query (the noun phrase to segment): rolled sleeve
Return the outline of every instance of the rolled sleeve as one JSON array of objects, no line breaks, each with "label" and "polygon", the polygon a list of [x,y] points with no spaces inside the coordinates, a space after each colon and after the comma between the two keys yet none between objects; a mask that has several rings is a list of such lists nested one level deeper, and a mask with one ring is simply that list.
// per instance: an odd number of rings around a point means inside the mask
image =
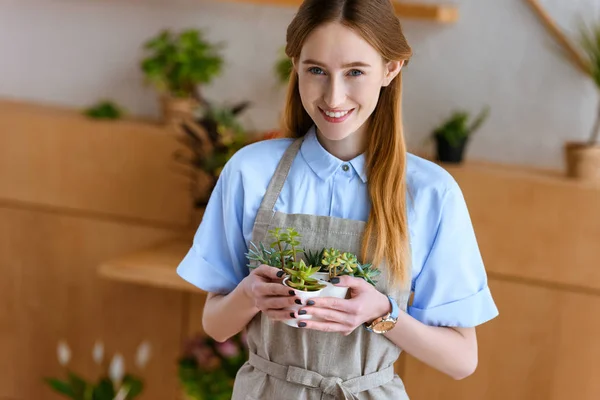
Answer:
[{"label": "rolled sleeve", "polygon": [[453,180],[444,193],[440,212],[438,228],[430,250],[420,273],[413,282],[414,296],[412,304],[407,312],[416,319],[427,325],[455,327],[474,327],[490,320],[499,314],[488,286],[486,273],[465,201],[461,191]]}]

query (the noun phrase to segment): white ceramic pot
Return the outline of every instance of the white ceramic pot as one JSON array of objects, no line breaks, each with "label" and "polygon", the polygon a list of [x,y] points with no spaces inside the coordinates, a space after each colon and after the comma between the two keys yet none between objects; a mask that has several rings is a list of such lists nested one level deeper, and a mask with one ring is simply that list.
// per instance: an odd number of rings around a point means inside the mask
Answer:
[{"label": "white ceramic pot", "polygon": [[310,276],[313,278],[321,280],[328,282],[330,278],[329,276],[329,272],[317,272]]},{"label": "white ceramic pot", "polygon": [[326,288],[322,289],[320,296],[321,297],[331,297],[345,299],[347,295],[349,288],[347,287],[340,286],[336,286],[329,282],[325,282],[327,286]]},{"label": "white ceramic pot", "polygon": [[[318,291],[307,292],[298,290],[295,290],[297,294],[296,297],[300,299],[302,303],[301,305],[295,304],[285,309],[287,310],[296,312],[297,311],[304,306],[306,306],[308,300],[312,298],[321,297],[321,293],[326,289],[322,289]],[[298,321],[312,319],[312,315],[298,315],[297,318],[292,318],[283,321],[286,325],[297,328]],[[289,277],[283,279],[283,284],[287,287],[294,289],[287,285],[286,283]]]}]

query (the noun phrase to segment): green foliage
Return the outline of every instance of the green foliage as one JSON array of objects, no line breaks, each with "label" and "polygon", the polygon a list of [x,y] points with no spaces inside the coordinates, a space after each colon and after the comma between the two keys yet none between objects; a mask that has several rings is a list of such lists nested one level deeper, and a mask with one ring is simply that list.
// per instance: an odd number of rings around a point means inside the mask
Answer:
[{"label": "green foliage", "polygon": [[195,97],[197,84],[208,84],[221,73],[223,66],[223,60],[219,52],[221,46],[212,44],[205,40],[203,32],[195,29],[188,29],[176,35],[169,30],[164,30],[154,37],[144,43],[144,49],[148,54],[141,62],[141,67],[149,83],[153,84],[159,92],[167,93],[174,97]]},{"label": "green foliage", "polygon": [[452,147],[457,147],[463,139],[467,139],[476,132],[487,118],[489,115],[490,109],[487,105],[479,114],[471,124],[468,123],[470,115],[465,111],[459,111],[453,112],[449,118],[439,127],[433,132],[433,136],[437,138],[442,138],[449,142]]},{"label": "green foliage", "polygon": [[305,255],[307,262],[307,264],[312,266],[316,266],[320,267],[319,272],[328,272],[328,270],[327,266],[323,265],[322,262],[323,256],[325,249],[323,249],[319,251],[310,251],[312,250],[305,251]]},{"label": "green foliage", "polygon": [[[586,27],[582,22],[580,25],[580,43],[589,61],[589,74],[598,89],[600,89],[600,21],[590,27]],[[600,137],[600,111],[597,116],[588,141],[589,145],[595,145],[598,141]]]},{"label": "green foliage", "polygon": [[293,68],[293,64],[291,59],[286,55],[284,50],[282,49],[274,67],[274,70],[278,80],[282,84],[287,83],[291,75]]},{"label": "green foliage", "polygon": [[132,375],[126,375],[121,385],[118,389],[109,378],[105,376],[101,377],[96,384],[89,382],[72,372],[68,372],[68,381],[63,381],[52,378],[47,378],[43,380],[56,392],[68,398],[75,400],[114,400],[116,394],[119,390],[126,395],[122,399],[130,400],[134,399],[142,393],[143,389],[143,384],[140,379]]},{"label": "green foliage", "polygon": [[582,22],[579,27],[579,34],[580,36],[579,41],[583,50],[589,61],[590,75],[597,87],[600,89],[600,23],[593,24],[592,26],[588,27]]},{"label": "green foliage", "polygon": [[[250,250],[245,254],[249,261],[248,268],[253,269],[262,264],[283,269],[289,278],[288,285],[298,290],[309,291],[316,291],[325,287],[319,280],[311,277],[317,272],[329,272],[330,277],[347,275],[364,279],[372,285],[376,284],[375,279],[381,272],[370,264],[362,265],[355,254],[344,252],[334,248],[326,248],[316,251],[301,249],[301,235],[293,228],[287,228],[285,231],[279,228],[268,231],[273,240],[268,247],[261,243],[257,245],[250,241]],[[304,254],[306,261],[299,257],[300,252]]]},{"label": "green foliage", "polygon": [[239,334],[222,343],[218,343],[209,337],[198,335],[187,341],[184,352],[178,362],[178,376],[180,384],[187,398],[191,400],[227,400],[231,399],[235,377],[238,371],[248,358],[248,352],[243,334]]},{"label": "green foliage", "polygon": [[319,271],[320,267],[312,267],[305,264],[304,260],[300,260],[299,262],[292,262],[292,268],[283,267],[284,271],[288,274],[289,278],[287,284],[292,288],[303,291],[317,291],[326,287],[326,285],[320,283],[317,279],[310,277],[315,273]]},{"label": "green foliage", "polygon": [[114,120],[119,119],[123,116],[124,112],[122,108],[115,103],[108,100],[104,100],[89,108],[84,111],[84,114],[91,118],[98,119],[105,119]]}]

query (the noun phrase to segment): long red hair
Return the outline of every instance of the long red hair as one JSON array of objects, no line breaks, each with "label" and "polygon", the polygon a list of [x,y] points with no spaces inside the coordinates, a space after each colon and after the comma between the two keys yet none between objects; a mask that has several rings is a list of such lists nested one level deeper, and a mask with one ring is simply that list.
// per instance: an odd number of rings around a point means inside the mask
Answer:
[{"label": "long red hair", "polygon": [[[405,282],[410,264],[410,253],[406,198],[406,147],[403,133],[401,108],[402,82],[401,73],[387,86],[382,88],[376,108],[368,122],[370,135],[366,152],[368,188],[372,205],[362,245],[363,260],[369,260],[377,266],[384,261],[388,267],[390,282],[394,284]],[[402,61],[406,64],[412,54],[390,0],[305,0],[287,30],[286,55],[292,59],[298,59],[303,45],[309,34],[320,25],[331,22],[338,22],[358,33],[379,52],[385,61]],[[290,78],[285,111],[283,117],[284,135],[291,137],[299,137],[305,134],[314,124],[301,102],[297,73],[293,72]]]}]

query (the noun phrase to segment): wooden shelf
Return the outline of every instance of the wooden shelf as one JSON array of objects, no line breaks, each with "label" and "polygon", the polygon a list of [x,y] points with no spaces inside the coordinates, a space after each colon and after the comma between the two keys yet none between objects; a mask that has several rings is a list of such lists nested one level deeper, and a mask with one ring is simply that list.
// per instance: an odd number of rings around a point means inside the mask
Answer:
[{"label": "wooden shelf", "polygon": [[176,268],[187,253],[191,245],[191,239],[180,238],[112,260],[107,261],[100,265],[98,272],[100,276],[108,279],[157,287],[202,293],[203,291],[185,281],[177,275]]},{"label": "wooden shelf", "polygon": [[[451,4],[423,4],[416,2],[395,2],[394,7],[397,15],[401,18],[416,19],[432,21],[442,23],[453,23],[457,21],[459,17],[458,6]],[[302,0],[224,0],[231,1],[280,6],[298,7],[302,2]]]}]

